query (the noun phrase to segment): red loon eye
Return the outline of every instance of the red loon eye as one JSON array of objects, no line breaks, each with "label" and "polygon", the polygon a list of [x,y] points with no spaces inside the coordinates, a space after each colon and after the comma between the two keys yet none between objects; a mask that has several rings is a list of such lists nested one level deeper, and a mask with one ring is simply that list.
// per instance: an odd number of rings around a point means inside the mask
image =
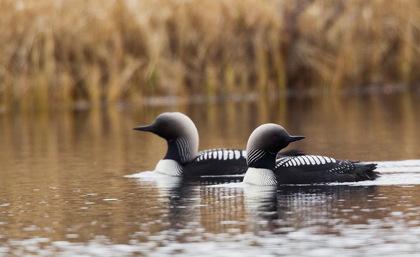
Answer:
[{"label": "red loon eye", "polygon": [[163,127],[166,128],[169,126],[166,124],[164,124]]},{"label": "red loon eye", "polygon": [[273,140],[277,140],[279,138],[277,136],[273,136]]}]

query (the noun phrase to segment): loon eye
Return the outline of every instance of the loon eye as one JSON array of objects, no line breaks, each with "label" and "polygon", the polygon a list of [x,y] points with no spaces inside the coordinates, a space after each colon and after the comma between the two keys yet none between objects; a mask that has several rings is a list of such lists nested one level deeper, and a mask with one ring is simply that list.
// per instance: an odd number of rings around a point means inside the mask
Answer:
[{"label": "loon eye", "polygon": [[169,125],[165,124],[164,123],[163,128],[167,128],[168,126]]},{"label": "loon eye", "polygon": [[276,136],[271,137],[274,139],[272,140],[277,140],[279,138]]}]

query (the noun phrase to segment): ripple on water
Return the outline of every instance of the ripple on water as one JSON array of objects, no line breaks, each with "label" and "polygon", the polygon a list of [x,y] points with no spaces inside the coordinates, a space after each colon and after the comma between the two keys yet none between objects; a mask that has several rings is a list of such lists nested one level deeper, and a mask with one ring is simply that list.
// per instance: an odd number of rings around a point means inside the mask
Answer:
[{"label": "ripple on water", "polygon": [[0,252],[25,255],[30,252],[37,252],[43,255],[65,256],[71,255],[106,256],[131,256],[137,253],[141,253],[148,256],[189,256],[238,256],[242,257],[253,256],[330,256],[334,255],[343,256],[418,256],[420,236],[420,227],[408,227],[401,223],[395,223],[391,229],[382,229],[381,224],[377,222],[363,226],[337,224],[339,235],[323,234],[316,234],[313,228],[306,228],[284,234],[269,234],[257,235],[253,233],[235,234],[236,233],[217,234],[205,233],[205,239],[201,236],[190,236],[182,243],[171,241],[167,233],[151,236],[148,243],[141,243],[133,239],[131,244],[115,244],[105,236],[98,236],[86,243],[79,243],[63,241],[51,241],[47,238],[34,238],[20,241],[10,240],[9,247],[0,247]]},{"label": "ripple on water", "polygon": [[[247,220],[219,219],[218,224],[226,228],[224,233],[212,233],[201,227],[200,222],[193,225],[198,229],[178,229],[171,232],[167,230],[152,235],[147,233],[141,234],[148,240],[131,240],[126,244],[116,244],[106,237],[97,237],[87,243],[67,242],[62,241],[39,244],[39,250],[49,255],[64,256],[70,254],[110,256],[128,256],[138,253],[149,256],[227,256],[318,256],[397,256],[417,256],[420,251],[420,222],[409,215],[417,215],[419,208],[415,203],[415,195],[407,195],[397,199],[399,204],[405,204],[408,199],[413,206],[397,207],[385,203],[394,201],[393,195],[380,192],[367,191],[363,188],[392,188],[409,190],[420,183],[420,159],[394,162],[378,162],[378,170],[383,174],[378,180],[353,183],[329,183],[326,188],[333,189],[345,186],[341,195],[318,194],[307,186],[303,187],[295,186],[287,193],[280,195],[278,208],[284,208],[287,204],[289,209],[284,210],[285,217],[272,221],[278,226],[271,231],[245,229],[254,226],[267,227],[271,221],[263,219],[251,220],[252,211],[256,215],[274,215],[280,212],[267,207],[282,189],[268,190],[264,187],[254,187],[239,183],[231,183],[216,185],[201,184],[201,192],[209,192],[209,196],[201,194],[201,197],[194,196],[197,206],[204,208],[214,208],[215,199],[209,202],[212,204],[203,204],[203,198],[216,195],[219,202],[244,199],[244,205],[247,209]],[[169,177],[152,171],[125,176],[148,182],[153,181],[163,185],[160,181]],[[357,197],[365,197],[364,204],[353,197],[346,197],[346,187],[361,191]],[[333,210],[321,208],[328,201],[334,201],[335,214],[331,216],[324,212]],[[290,222],[304,217],[301,212],[306,212],[312,219],[300,221],[301,227],[291,225]],[[25,241],[18,242],[22,248],[19,252],[25,252]],[[365,214],[370,218],[366,222],[358,223]],[[328,227],[326,231],[320,230],[320,225]],[[233,190],[235,195],[224,194]],[[182,243],[176,238],[183,237]],[[373,203],[384,202],[378,206]],[[31,250],[35,249],[32,242]],[[386,217],[374,215],[387,215]]]},{"label": "ripple on water", "polygon": [[372,162],[378,164],[377,166],[377,170],[382,173],[389,173],[389,172],[393,173],[397,173],[410,172],[408,173],[420,172],[420,160],[415,159],[413,160],[391,161],[384,161]]}]

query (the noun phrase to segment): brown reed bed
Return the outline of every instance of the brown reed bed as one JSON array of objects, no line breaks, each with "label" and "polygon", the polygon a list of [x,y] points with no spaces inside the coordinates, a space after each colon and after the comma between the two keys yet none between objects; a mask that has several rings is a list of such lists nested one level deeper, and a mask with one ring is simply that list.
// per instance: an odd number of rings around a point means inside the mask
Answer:
[{"label": "brown reed bed", "polygon": [[81,101],[93,102],[138,101],[145,97],[154,96],[224,95],[230,93],[275,92],[293,88],[318,87],[335,91],[347,86],[393,83],[417,84],[420,80],[420,0],[389,1],[385,0],[293,0],[122,0],[37,0],[1,0],[0,5],[0,105],[8,107],[28,108],[33,106],[68,105]]}]

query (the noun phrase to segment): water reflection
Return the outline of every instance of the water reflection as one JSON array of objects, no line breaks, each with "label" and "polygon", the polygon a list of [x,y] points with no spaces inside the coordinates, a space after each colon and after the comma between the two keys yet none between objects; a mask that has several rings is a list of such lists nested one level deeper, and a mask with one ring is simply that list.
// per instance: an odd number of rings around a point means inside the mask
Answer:
[{"label": "water reflection", "polygon": [[274,221],[278,220],[281,210],[284,206],[278,206],[277,186],[261,186],[249,185],[244,188],[245,205],[248,212],[248,217],[247,221],[250,226],[251,230],[256,233],[267,228],[269,231],[273,231],[276,225]]},{"label": "water reflection", "polygon": [[[249,135],[260,123],[275,122],[283,125],[291,132],[308,136],[294,146],[312,154],[320,154],[343,159],[360,159],[369,161],[419,159],[420,121],[418,116],[420,103],[412,94],[350,97],[337,100],[328,98],[264,99],[254,102],[246,101],[145,108],[136,107],[94,108],[87,110],[61,110],[36,113],[0,113],[0,173],[2,180],[0,184],[0,253],[13,255],[38,254],[44,249],[47,256],[57,253],[95,255],[94,249],[106,249],[115,255],[132,255],[139,252],[147,254],[156,251],[181,251],[186,255],[191,254],[192,242],[205,245],[202,255],[220,253],[217,249],[236,252],[242,249],[255,254],[286,253],[304,255],[298,243],[302,237],[309,242],[306,250],[331,247],[320,235],[328,236],[329,240],[357,241],[356,233],[369,236],[368,241],[379,254],[383,242],[392,242],[398,246],[412,247],[404,253],[415,252],[417,244],[406,238],[420,240],[418,232],[420,209],[417,185],[392,183],[377,186],[284,187],[258,198],[242,187],[208,187],[215,184],[237,182],[241,178],[228,178],[224,180],[209,178],[203,181],[142,181],[123,177],[153,169],[166,152],[166,142],[158,137],[134,132],[130,129],[139,124],[149,124],[159,113],[167,111],[181,111],[190,116],[196,124],[200,134],[200,150],[219,147],[244,148]],[[358,246],[362,254],[369,252],[362,241]],[[121,247],[127,251],[121,254]]]},{"label": "water reflection", "polygon": [[[338,101],[328,98],[288,99],[273,100],[267,99],[252,103],[241,102],[214,104],[203,104],[194,106],[158,107],[143,109],[122,109],[114,108],[79,111],[63,111],[22,114],[4,113],[0,116],[0,139],[1,144],[0,160],[18,170],[27,169],[43,159],[47,169],[56,169],[72,157],[74,165],[88,158],[93,162],[112,165],[111,172],[128,170],[133,167],[143,170],[151,169],[164,154],[165,144],[156,137],[134,133],[129,129],[138,124],[149,124],[160,112],[177,110],[185,113],[191,117],[197,125],[200,135],[200,149],[207,149],[217,147],[245,148],[246,142],[251,131],[260,124],[267,122],[273,122],[281,124],[294,133],[307,135],[307,139],[296,144],[310,153],[322,154],[339,158],[378,160],[415,159],[419,158],[417,147],[420,133],[417,128],[419,124],[418,113],[420,103],[410,95],[347,98]],[[115,162],[123,166],[115,169]]]},{"label": "water reflection", "polygon": [[[256,231],[267,230],[278,233],[285,233],[298,230],[307,227],[315,227],[318,233],[335,233],[334,226],[338,223],[344,222],[367,223],[361,217],[365,216],[366,212],[374,211],[378,208],[375,203],[371,201],[370,197],[377,194],[377,190],[376,186],[364,187],[334,186],[307,186],[303,187],[295,186],[284,186],[277,190],[271,190],[263,187],[257,188],[251,186],[245,188],[245,196],[250,223],[257,226],[251,230]],[[375,218],[373,214],[369,218]]]}]

